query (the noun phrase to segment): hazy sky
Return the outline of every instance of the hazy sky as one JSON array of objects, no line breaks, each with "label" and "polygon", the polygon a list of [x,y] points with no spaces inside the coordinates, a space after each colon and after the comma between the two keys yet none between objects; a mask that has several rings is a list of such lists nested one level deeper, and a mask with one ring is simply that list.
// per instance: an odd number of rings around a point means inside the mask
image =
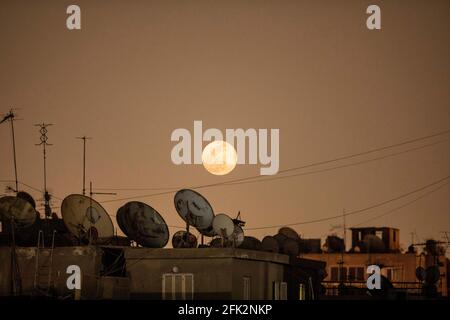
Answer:
[{"label": "hazy sky", "polygon": [[[61,199],[71,193],[80,193],[82,186],[82,144],[75,136],[88,135],[94,138],[88,144],[88,177],[96,187],[113,188],[134,187],[151,188],[184,187],[221,182],[259,174],[260,165],[240,165],[229,175],[220,177],[209,174],[201,165],[177,166],[171,162],[171,132],[178,127],[193,130],[193,120],[202,120],[205,128],[280,128],[280,170],[374,149],[450,129],[450,1],[252,1],[248,0],[184,1],[2,1],[0,6],[0,113],[6,113],[10,106],[21,108],[18,112],[23,120],[16,122],[16,132],[19,180],[38,188],[42,187],[42,152],[35,144],[39,142],[38,122],[54,123],[49,129],[48,183],[52,192]],[[362,208],[390,199],[450,175],[450,142],[445,142],[430,147],[359,165],[320,173],[262,183],[223,186],[198,190],[210,201],[216,213],[224,212],[233,216],[240,210],[248,228],[312,220]],[[450,231],[450,190],[447,186],[393,213],[372,221],[368,224],[401,228],[401,242],[406,248],[415,230],[418,242],[430,237],[441,238],[440,231]],[[3,123],[0,127],[0,181],[14,178],[9,127]],[[173,207],[173,194],[139,199],[158,209],[170,226],[184,225]],[[422,192],[364,213],[347,217],[347,225],[352,226],[414,199]],[[324,237],[341,219],[295,227],[303,237]],[[69,31],[66,27],[66,7],[74,2],[81,7],[82,31]],[[366,27],[366,9],[371,3],[381,6],[382,30],[370,32]],[[158,192],[150,191],[119,191],[117,196],[95,196],[100,201]],[[304,172],[371,158],[367,156],[299,171]],[[450,134],[392,150],[397,151],[448,138]],[[109,213],[114,214],[126,201],[104,203]],[[277,228],[246,232],[258,237],[276,233]],[[371,156],[385,155],[386,151]]]}]

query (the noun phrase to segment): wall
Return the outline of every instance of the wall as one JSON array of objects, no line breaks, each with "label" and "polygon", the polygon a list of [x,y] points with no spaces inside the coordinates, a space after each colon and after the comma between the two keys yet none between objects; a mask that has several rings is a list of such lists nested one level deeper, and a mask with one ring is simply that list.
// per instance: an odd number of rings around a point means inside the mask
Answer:
[{"label": "wall", "polygon": [[[366,267],[373,264],[391,267],[398,267],[403,269],[403,281],[408,282],[415,282],[416,280],[415,272],[416,266],[416,258],[415,254],[380,253],[375,254],[357,253],[344,253],[344,266],[364,266],[366,270]],[[331,277],[330,267],[337,266],[339,261],[341,261],[342,257],[341,253],[320,253],[316,254],[305,254],[301,256],[304,258],[318,260],[326,262],[327,266],[326,267],[328,275],[325,279],[327,281],[331,281],[330,275]]]},{"label": "wall", "polygon": [[130,278],[130,293],[132,298],[141,299],[147,298],[156,299],[162,299],[162,274],[167,273],[173,273],[174,267],[178,268],[176,273],[192,273],[194,277],[194,299],[243,299],[243,276],[251,277],[251,299],[271,299],[272,295],[271,282],[283,280],[283,268],[288,262],[288,257],[283,255],[237,249],[204,248],[200,249],[162,249],[130,248],[126,250],[127,272]]},{"label": "wall", "polygon": [[[66,283],[68,275],[66,272],[67,267],[72,264],[80,266],[82,273],[82,297],[89,298],[95,298],[98,292],[96,275],[98,275],[101,264],[101,249],[94,247],[84,246],[82,247],[59,247],[55,248],[53,253],[52,282],[58,295],[64,296],[73,293],[67,289]],[[30,295],[33,293],[35,272],[36,268],[36,255],[37,251],[36,247],[29,247],[25,248],[17,248],[16,250],[22,284],[22,295]],[[0,259],[2,263],[0,265],[0,296],[11,295],[11,247],[0,247]],[[50,256],[50,249],[41,249],[39,257],[41,263],[49,262]]]}]

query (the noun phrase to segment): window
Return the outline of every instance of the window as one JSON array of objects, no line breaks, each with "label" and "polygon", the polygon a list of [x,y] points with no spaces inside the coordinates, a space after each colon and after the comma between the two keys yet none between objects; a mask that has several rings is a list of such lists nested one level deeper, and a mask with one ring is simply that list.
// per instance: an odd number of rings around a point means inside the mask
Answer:
[{"label": "window", "polygon": [[193,274],[184,274],[173,273],[169,274],[163,274],[162,283],[162,300],[192,300],[194,292],[194,278]]},{"label": "window", "polygon": [[287,300],[287,283],[285,282],[280,282],[276,281],[274,282],[273,283],[273,300]]},{"label": "window", "polygon": [[383,231],[376,231],[375,234],[378,238],[383,239]]},{"label": "window", "polygon": [[330,269],[331,281],[338,281],[339,279],[339,268],[337,267],[331,267]]},{"label": "window", "polygon": [[332,266],[330,269],[330,280],[335,282],[340,281],[364,281],[365,277],[364,268],[363,266],[354,266],[344,267],[336,266]]},{"label": "window", "polygon": [[360,266],[355,266],[353,267],[348,267],[348,280],[351,281],[362,281],[365,279],[364,272],[364,267]]},{"label": "window", "polygon": [[249,277],[244,277],[243,280],[243,299],[246,300],[250,300],[251,298],[251,278]]},{"label": "window", "polygon": [[280,285],[280,300],[287,300],[287,283],[285,282],[281,282]]},{"label": "window", "polygon": [[388,267],[383,269],[386,269],[382,271],[386,271],[385,272],[381,272],[387,277],[389,281],[396,282],[403,281],[403,268],[399,267]]},{"label": "window", "polygon": [[331,280],[332,281],[346,281],[347,277],[347,269],[346,267],[334,266],[330,268]]},{"label": "window", "polygon": [[112,277],[126,277],[126,264],[123,250],[114,248],[101,247],[102,251],[102,268],[100,271],[100,275],[104,276],[106,275]]}]

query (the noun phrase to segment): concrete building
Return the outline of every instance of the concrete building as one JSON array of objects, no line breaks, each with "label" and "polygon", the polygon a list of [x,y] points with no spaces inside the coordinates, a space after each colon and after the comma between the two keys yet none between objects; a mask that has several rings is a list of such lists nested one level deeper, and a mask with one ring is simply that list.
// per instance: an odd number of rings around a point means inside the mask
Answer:
[{"label": "concrete building", "polygon": [[447,271],[448,260],[443,253],[439,253],[435,243],[431,243],[434,248],[428,249],[428,253],[417,254],[412,246],[407,253],[401,253],[399,241],[399,229],[384,227],[379,228],[371,227],[363,228],[352,228],[352,247],[347,252],[343,246],[340,251],[302,254],[301,257],[309,259],[322,261],[326,263],[326,276],[323,283],[327,290],[326,294],[332,295],[337,293],[337,287],[342,283],[349,286],[365,288],[368,275],[367,267],[371,265],[378,265],[381,269],[381,274],[389,280],[395,288],[402,290],[408,294],[420,294],[422,289],[422,283],[416,276],[417,267],[427,268],[435,265],[439,270],[439,280],[436,285],[438,294],[444,296],[448,296]]},{"label": "concrete building", "polygon": [[[9,296],[13,294],[12,284],[16,284],[16,293],[19,286],[21,295],[29,296],[35,294],[43,293],[61,298],[73,298],[75,292],[67,289],[67,268],[72,265],[80,266],[82,285],[77,295],[83,299],[269,299],[310,299],[316,297],[323,276],[324,263],[305,259],[291,258],[285,255],[258,251],[228,248],[156,249],[115,246],[78,246],[76,247],[57,247],[53,249],[37,249],[36,247],[16,248],[15,258],[10,247],[0,247],[0,296]],[[14,272],[12,266],[12,258],[17,261],[18,271]]]}]

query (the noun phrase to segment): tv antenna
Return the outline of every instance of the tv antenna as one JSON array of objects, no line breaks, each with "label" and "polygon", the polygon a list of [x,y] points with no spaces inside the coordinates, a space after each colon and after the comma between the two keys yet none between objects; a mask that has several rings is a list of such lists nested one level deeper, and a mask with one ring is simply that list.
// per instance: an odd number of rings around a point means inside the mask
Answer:
[{"label": "tv antenna", "polygon": [[81,137],[76,137],[76,139],[84,140],[83,141],[83,185],[82,194],[85,195],[86,191],[86,140],[90,140],[92,139],[91,137],[83,136]]},{"label": "tv antenna", "polygon": [[16,194],[18,191],[18,183],[17,162],[16,153],[15,136],[14,121],[19,120],[21,119],[16,119],[16,115],[13,108],[11,108],[9,112],[5,115],[4,115],[2,121],[1,119],[0,124],[5,123],[3,122],[9,121],[11,126],[12,139],[13,153],[14,172],[15,174],[15,190],[13,190]]},{"label": "tv antenna", "polygon": [[40,124],[36,124],[35,126],[41,127],[39,131],[41,135],[40,138],[40,143],[35,145],[39,146],[43,145],[43,158],[44,180],[44,196],[45,216],[47,217],[51,216],[51,208],[50,204],[51,196],[48,192],[47,189],[47,185],[46,152],[46,147],[52,145],[47,142],[48,140],[47,132],[48,133],[47,127],[51,126],[54,124],[49,124],[44,123]]}]

